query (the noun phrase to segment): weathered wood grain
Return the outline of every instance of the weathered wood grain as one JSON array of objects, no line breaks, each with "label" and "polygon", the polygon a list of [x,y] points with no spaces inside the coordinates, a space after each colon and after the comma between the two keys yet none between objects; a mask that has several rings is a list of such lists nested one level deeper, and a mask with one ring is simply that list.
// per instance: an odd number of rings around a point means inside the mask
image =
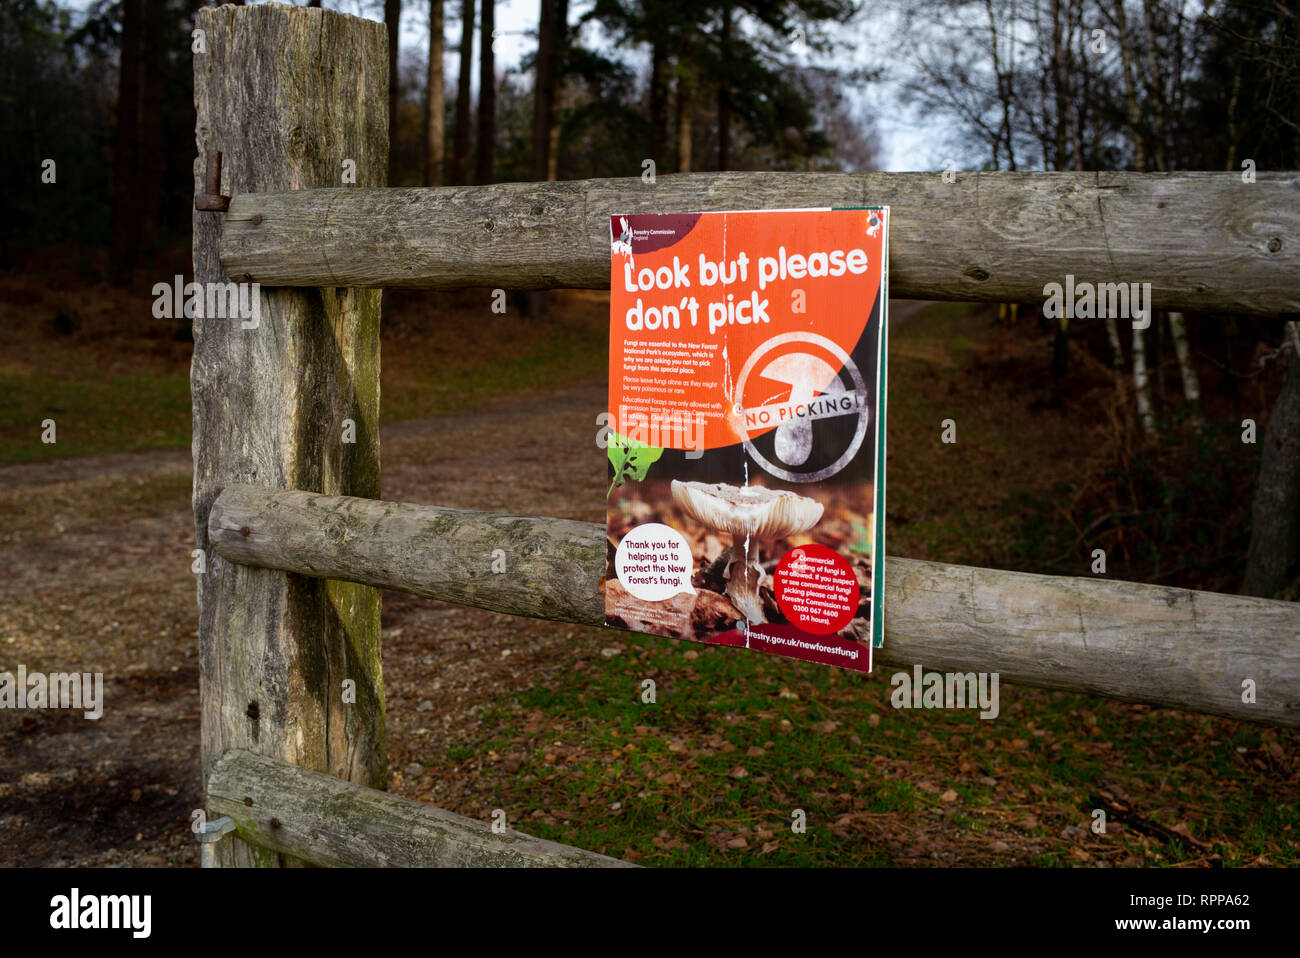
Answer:
[{"label": "weathered wood grain", "polygon": [[1150,283],[1156,308],[1192,311],[1220,310],[1269,315],[1300,312],[1300,173],[1262,173],[1249,185],[1233,173],[961,173],[949,184],[937,173],[721,173],[662,176],[652,185],[633,178],[443,188],[244,193],[233,196],[222,244],[222,261],[229,271],[281,286],[603,288],[609,285],[609,216],[616,213],[700,211],[873,204],[891,206],[890,293],[895,297],[973,301],[1042,302],[1045,283],[1076,281]]},{"label": "weathered wood grain", "polygon": [[[195,346],[191,374],[193,405],[194,512],[198,545],[209,557],[198,587],[204,771],[229,748],[247,749],[367,785],[382,786],[386,773],[378,591],[361,585],[312,579],[228,563],[210,551],[207,514],[218,489],[232,482],[370,496],[379,495],[378,409],[380,291],[261,289],[257,328],[243,328],[240,318],[199,315],[193,321]],[[196,191],[201,190],[204,153],[222,151],[225,192],[307,189],[339,184],[344,160],[355,160],[358,184],[374,187],[385,182],[387,153],[385,29],[382,25],[319,9],[270,4],[200,9],[195,24],[204,31],[206,52],[194,56],[197,133]],[[199,284],[248,280],[242,273],[226,274],[217,258],[223,215],[194,212],[194,274]],[[275,858],[238,842],[222,842],[222,864],[276,864]],[[356,704],[342,702],[343,680],[356,682]],[[341,441],[344,419],[355,422],[355,444]]]},{"label": "weathered wood grain", "polygon": [[[879,665],[953,672],[998,672],[1005,683],[1092,693],[1122,700],[1293,727],[1300,726],[1300,604],[1116,581],[1024,574],[889,557],[885,569],[885,646],[875,653]],[[353,581],[503,612],[594,625],[603,623],[601,581],[607,565],[604,527],[570,520],[522,517],[298,492],[273,492],[233,485],[222,492],[211,512],[210,538],[219,554],[231,561]],[[492,572],[493,550],[503,550],[506,573]],[[1244,681],[1255,684],[1255,703],[1242,702]]]},{"label": "weathered wood grain", "polygon": [[236,834],[246,841],[279,854],[329,867],[635,867],[631,863],[513,831],[494,833],[489,824],[243,750],[231,750],[216,761],[207,782],[208,808],[215,815],[229,815],[237,824]]},{"label": "weathered wood grain", "polygon": [[[543,519],[302,492],[267,493],[254,487],[228,486],[211,507],[208,538],[224,559],[331,579],[346,579],[506,613],[564,621],[599,622],[604,610],[597,586],[604,573],[603,529],[595,539],[591,523],[560,519]],[[599,562],[590,561],[599,550]]]},{"label": "weathered wood grain", "polygon": [[[886,562],[885,645],[877,659],[887,665],[910,667],[914,662],[941,672],[972,671],[998,672],[1007,683],[1091,693],[1121,700],[1300,728],[1300,604],[1111,580],[1029,574],[892,558]],[[1255,702],[1243,702],[1245,680],[1253,682]]]}]

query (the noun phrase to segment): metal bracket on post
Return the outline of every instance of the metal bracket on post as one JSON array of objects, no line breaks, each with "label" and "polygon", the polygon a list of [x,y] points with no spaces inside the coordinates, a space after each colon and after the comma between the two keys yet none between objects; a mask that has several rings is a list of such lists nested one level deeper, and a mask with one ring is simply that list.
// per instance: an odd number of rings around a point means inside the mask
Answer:
[{"label": "metal bracket on post", "polygon": [[229,209],[230,197],[220,194],[222,165],[222,154],[219,150],[206,153],[205,160],[205,192],[195,195],[194,203],[197,210],[223,212]]},{"label": "metal bracket on post", "polygon": [[223,816],[213,821],[204,822],[200,829],[196,834],[197,840],[201,845],[201,868],[214,868],[218,867],[216,856],[216,845],[225,835],[235,831],[236,825],[233,819],[229,816]]}]

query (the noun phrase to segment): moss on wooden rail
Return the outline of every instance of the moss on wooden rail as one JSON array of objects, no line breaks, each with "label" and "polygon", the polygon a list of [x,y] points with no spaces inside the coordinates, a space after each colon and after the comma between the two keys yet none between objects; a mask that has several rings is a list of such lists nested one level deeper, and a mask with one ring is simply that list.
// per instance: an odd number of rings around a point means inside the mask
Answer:
[{"label": "moss on wooden rail", "polygon": [[237,836],[259,848],[318,865],[341,867],[632,867],[631,863],[509,830],[497,834],[489,825],[438,808],[242,750],[231,750],[217,759],[207,783],[207,807],[211,816],[229,815],[236,822]]},{"label": "moss on wooden rail", "polygon": [[[1107,580],[1035,575],[888,557],[885,570],[885,647],[875,655],[881,665],[955,672],[999,672],[1002,682],[1092,693],[1123,700],[1296,727],[1300,719],[1300,604]],[[233,562],[357,582],[507,613],[600,626],[604,610],[599,586],[606,566],[605,533],[601,525],[560,519],[524,517],[355,498],[229,486],[217,498],[209,518],[209,538],[220,555]],[[493,572],[495,550],[504,556],[506,572]],[[1246,681],[1254,690],[1254,701],[1243,701]]]},{"label": "moss on wooden rail", "polygon": [[961,173],[950,184],[938,173],[748,173],[673,174],[648,185],[637,178],[410,189],[343,188],[234,195],[226,218],[220,255],[227,272],[274,286],[584,288],[609,287],[610,214],[884,204],[891,206],[890,293],[895,297],[971,301],[1042,302],[1046,283],[1065,284],[1067,275],[1092,283],[1150,283],[1155,308],[1194,311],[1218,310],[1267,315],[1300,311],[1300,173],[1262,173],[1248,185],[1235,173],[1019,172]]}]

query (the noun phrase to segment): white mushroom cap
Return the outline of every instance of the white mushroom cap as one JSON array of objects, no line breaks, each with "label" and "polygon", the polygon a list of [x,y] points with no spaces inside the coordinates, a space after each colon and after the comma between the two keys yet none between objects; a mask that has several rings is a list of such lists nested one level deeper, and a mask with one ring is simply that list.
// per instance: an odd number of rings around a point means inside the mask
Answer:
[{"label": "white mushroom cap", "polygon": [[824,509],[820,502],[788,491],[768,489],[760,486],[737,486],[673,480],[670,487],[673,500],[686,515],[710,529],[743,537],[752,536],[759,539],[780,539],[807,531],[821,519]]}]

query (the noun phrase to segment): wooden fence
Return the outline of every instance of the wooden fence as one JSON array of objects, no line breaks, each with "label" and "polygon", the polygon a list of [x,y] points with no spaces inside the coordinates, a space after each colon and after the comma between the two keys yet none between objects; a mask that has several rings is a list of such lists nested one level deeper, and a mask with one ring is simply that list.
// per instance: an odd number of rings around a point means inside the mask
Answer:
[{"label": "wooden fence", "polygon": [[[204,153],[221,151],[229,212],[194,211],[194,270],[197,283],[263,283],[257,325],[204,314],[194,317],[193,399],[194,511],[198,543],[210,559],[199,583],[203,764],[207,809],[235,820],[236,834],[217,843],[218,864],[431,865],[611,865],[619,862],[387,795],[379,590],[387,588],[504,612],[598,626],[603,616],[604,530],[596,524],[379,501],[379,286],[607,287],[610,212],[671,211],[886,203],[892,206],[890,284],[894,296],[965,300],[1038,300],[1047,281],[1151,281],[1155,308],[1300,314],[1300,174],[1262,174],[1250,185],[1231,174],[960,174],[950,184],[939,174],[714,174],[434,189],[387,189],[386,33],[383,25],[316,8],[269,4],[200,9],[206,51],[195,55],[197,134],[196,193],[204,192]],[[886,564],[887,633],[879,664],[948,671],[1000,672],[1003,681],[1300,727],[1300,605],[1123,582],[1042,576],[889,558]],[[513,572],[494,576],[484,557],[505,549]]]}]

